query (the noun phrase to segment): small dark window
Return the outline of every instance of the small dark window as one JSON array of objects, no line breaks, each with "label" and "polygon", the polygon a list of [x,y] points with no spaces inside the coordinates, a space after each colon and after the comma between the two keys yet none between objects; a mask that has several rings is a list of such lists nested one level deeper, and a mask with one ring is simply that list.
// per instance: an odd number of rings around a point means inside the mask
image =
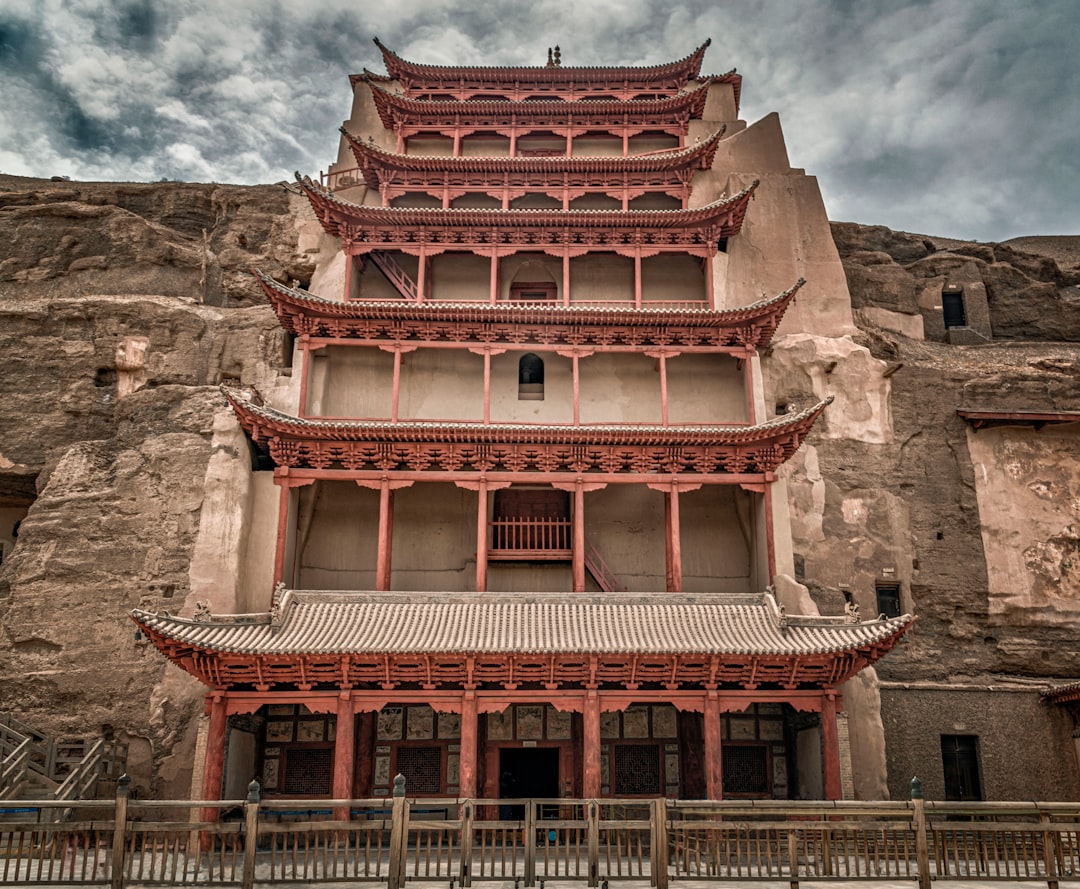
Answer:
[{"label": "small dark window", "polygon": [[945,791],[945,799],[951,801],[975,801],[982,800],[981,786],[977,750],[978,737],[973,735],[941,735],[941,744]]},{"label": "small dark window", "polygon": [[723,770],[723,791],[725,795],[730,794],[765,795],[770,791],[768,767],[768,750],[766,745],[739,744],[739,745],[725,744],[722,748]]},{"label": "small dark window", "polygon": [[886,617],[897,617],[901,615],[900,592],[900,587],[898,583],[877,583],[875,586],[878,612]]},{"label": "small dark window", "polygon": [[659,745],[640,744],[636,745],[614,745],[615,795],[657,795],[661,793],[660,756]]},{"label": "small dark window", "polygon": [[557,294],[557,288],[555,282],[521,282],[511,284],[510,297],[511,301],[530,302],[546,302],[555,301]]},{"label": "small dark window", "polygon": [[437,746],[419,747],[404,746],[398,748],[396,756],[396,771],[405,777],[405,786],[410,793],[436,794],[442,792],[442,748]]},{"label": "small dark window", "polygon": [[942,292],[942,303],[944,323],[946,328],[963,327],[967,325],[966,315],[962,289],[947,289]]},{"label": "small dark window", "polygon": [[333,763],[333,750],[329,748],[293,748],[287,751],[283,781],[283,793],[315,796],[329,794],[331,790]]},{"label": "small dark window", "polygon": [[527,353],[520,358],[518,373],[519,379],[518,396],[519,400],[544,400],[544,365],[543,360],[533,353]]}]

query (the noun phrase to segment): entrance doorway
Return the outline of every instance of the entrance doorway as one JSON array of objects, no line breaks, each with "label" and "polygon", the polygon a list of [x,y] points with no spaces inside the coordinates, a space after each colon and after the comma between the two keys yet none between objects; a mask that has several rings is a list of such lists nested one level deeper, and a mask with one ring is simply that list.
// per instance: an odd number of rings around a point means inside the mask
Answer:
[{"label": "entrance doorway", "polygon": [[[499,798],[557,798],[559,794],[559,747],[545,748],[501,748],[499,752]],[[520,820],[524,817],[524,808],[520,806],[503,806],[499,817]],[[544,811],[539,811],[538,817],[544,817]]]}]

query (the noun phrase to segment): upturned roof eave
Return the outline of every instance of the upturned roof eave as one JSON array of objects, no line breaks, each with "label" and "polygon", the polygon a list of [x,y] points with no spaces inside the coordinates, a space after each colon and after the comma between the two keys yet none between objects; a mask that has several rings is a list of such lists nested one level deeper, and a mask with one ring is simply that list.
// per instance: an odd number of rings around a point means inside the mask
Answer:
[{"label": "upturned roof eave", "polygon": [[[308,315],[334,318],[419,320],[504,323],[566,323],[580,325],[653,325],[659,323],[710,329],[749,323],[774,315],[776,324],[805,282],[802,278],[782,293],[745,306],[720,310],[629,306],[621,307],[582,304],[536,303],[443,302],[427,301],[421,303],[404,300],[369,301],[365,300],[341,301],[330,300],[288,287],[256,269],[254,273],[279,317],[283,319],[283,307],[288,306]],[[761,348],[768,343],[754,342],[755,347]]]},{"label": "upturned roof eave", "polygon": [[[571,225],[617,228],[629,226],[651,228],[689,228],[718,219],[726,212],[732,213],[740,227],[747,205],[760,183],[757,178],[746,188],[736,194],[693,209],[635,210],[604,210],[436,208],[399,208],[364,205],[344,200],[297,171],[296,178],[299,186],[307,195],[317,213],[321,207],[341,213],[346,217],[386,226],[431,225],[465,225],[488,229],[504,225],[556,227]],[[320,218],[323,227],[331,234],[332,220]]]},{"label": "upturned roof eave", "polygon": [[689,166],[698,165],[702,170],[711,167],[718,143],[727,130],[725,124],[706,139],[683,148],[640,155],[597,156],[593,155],[531,157],[527,156],[496,156],[411,155],[388,151],[371,141],[365,142],[352,134],[343,126],[339,130],[349,143],[358,166],[365,168],[370,165],[411,172],[416,171],[440,172],[462,170],[473,170],[499,172],[517,170],[560,173],[565,171],[597,169],[628,172],[677,170]]},{"label": "upturned roof eave", "polygon": [[437,84],[456,85],[464,78],[478,78],[497,81],[503,75],[517,82],[575,82],[579,80],[592,84],[603,82],[618,86],[629,77],[636,79],[669,79],[673,77],[698,78],[707,48],[711,45],[711,37],[685,57],[671,62],[650,66],[446,66],[411,62],[401,57],[375,37],[374,41],[381,53],[389,78],[400,79],[402,75],[426,80],[433,85]]}]

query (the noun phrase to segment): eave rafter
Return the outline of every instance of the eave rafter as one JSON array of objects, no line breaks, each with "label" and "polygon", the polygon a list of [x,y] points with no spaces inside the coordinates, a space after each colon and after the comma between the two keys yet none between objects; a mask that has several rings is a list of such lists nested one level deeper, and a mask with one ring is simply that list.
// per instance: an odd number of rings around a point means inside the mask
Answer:
[{"label": "eave rafter", "polygon": [[544,248],[585,252],[592,248],[620,251],[685,252],[704,257],[716,254],[720,240],[738,235],[759,180],[734,195],[691,210],[573,210],[533,209],[521,210],[398,208],[362,205],[340,199],[308,178],[297,175],[298,187],[306,196],[326,233],[342,238],[345,250],[354,256],[375,250],[398,250],[415,255],[425,251],[430,255],[448,250],[470,251],[488,255],[501,248],[508,252]]},{"label": "eave rafter", "polygon": [[254,272],[285,330],[298,336],[359,340],[374,345],[409,343],[452,343],[468,347],[542,345],[546,348],[594,348],[600,350],[614,347],[727,350],[741,353],[767,348],[787,309],[805,282],[801,279],[781,294],[744,307],[716,311],[707,309],[626,307],[546,304],[383,301],[332,301],[284,286],[259,271]]},{"label": "eave rafter", "polygon": [[404,137],[424,132],[441,132],[458,126],[476,132],[497,132],[511,128],[519,132],[547,130],[559,133],[591,131],[660,131],[676,135],[685,135],[690,120],[702,118],[709,87],[700,83],[685,91],[661,99],[618,101],[586,100],[575,102],[534,101],[518,102],[480,99],[475,101],[433,101],[409,98],[369,81],[376,109],[385,128]]},{"label": "eave rafter", "polygon": [[361,140],[342,127],[341,132],[348,142],[368,187],[381,190],[385,196],[437,187],[477,190],[511,187],[531,189],[560,186],[601,190],[632,185],[655,188],[686,186],[694,171],[711,169],[718,144],[726,129],[722,127],[708,138],[683,149],[639,155],[619,156],[483,157],[401,154],[384,150],[371,141]]},{"label": "eave rafter", "polygon": [[[375,38],[390,79],[398,81],[407,90],[414,91],[451,93],[465,99],[487,90],[498,89],[502,94],[511,89],[533,93],[548,90],[561,93],[575,90],[610,90],[620,95],[650,90],[679,88],[699,76],[705,53],[711,42],[707,40],[684,59],[652,66],[445,66],[414,63],[402,58]],[[354,86],[364,79],[364,75],[353,75],[350,79]]]},{"label": "eave rafter", "polygon": [[279,467],[326,470],[485,472],[563,472],[637,475],[666,474],[764,474],[773,472],[797,451],[831,398],[798,413],[757,425],[559,424],[528,424],[434,421],[343,420],[299,418],[255,403],[239,390],[221,388],[252,442]]}]

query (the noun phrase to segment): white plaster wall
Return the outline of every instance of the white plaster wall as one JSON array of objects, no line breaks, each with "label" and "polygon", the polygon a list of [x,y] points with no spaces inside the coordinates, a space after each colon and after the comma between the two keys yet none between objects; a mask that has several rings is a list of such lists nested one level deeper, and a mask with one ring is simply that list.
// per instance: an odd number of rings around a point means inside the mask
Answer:
[{"label": "white plaster wall", "polygon": [[301,502],[297,521],[300,527],[298,546],[300,553],[297,587],[304,589],[345,590],[374,589],[378,534],[379,492],[348,482],[319,482],[301,489]]},{"label": "white plaster wall", "polygon": [[756,548],[755,510],[750,495],[735,486],[725,485],[709,485],[694,491],[680,493],[679,504],[682,557],[683,587],[686,592],[747,592],[751,590],[753,554]]},{"label": "white plaster wall", "polygon": [[473,135],[462,138],[461,143],[461,156],[480,157],[502,157],[509,156],[510,146],[510,139],[505,137]]},{"label": "white plaster wall", "polygon": [[686,301],[704,300],[706,296],[706,285],[702,267],[696,258],[687,255],[662,254],[643,258],[641,265],[642,281],[642,299],[647,300],[663,300]]},{"label": "white plaster wall", "polygon": [[656,360],[640,354],[598,353],[579,362],[580,415],[582,423],[629,422],[659,423],[661,418],[660,407],[660,383]]},{"label": "white plaster wall", "polygon": [[476,518],[478,509],[477,492],[464,489],[448,483],[418,483],[395,492],[391,585],[393,589],[408,591],[467,591],[475,588]]},{"label": "white plaster wall", "polygon": [[1080,460],[1080,424],[1067,424],[1034,429],[1016,426],[968,430],[967,443],[973,466],[989,587],[990,623],[1024,626],[1029,625],[1080,626]]},{"label": "white plaster wall", "polygon": [[490,300],[491,258],[471,253],[445,253],[432,258],[430,266],[430,283],[429,298],[433,300],[455,301],[462,300]]},{"label": "white plaster wall", "polygon": [[729,356],[685,353],[675,358],[669,358],[666,363],[669,423],[714,423],[721,424],[747,422],[747,417],[744,375],[738,370],[735,360]]},{"label": "white plaster wall", "polygon": [[611,253],[593,253],[570,259],[570,285],[572,302],[586,302],[594,300],[625,301],[633,300],[634,288],[634,264],[632,259]]},{"label": "white plaster wall", "polygon": [[419,349],[402,356],[399,414],[401,419],[438,419],[481,420],[483,416],[483,357],[470,352],[445,349]]},{"label": "white plaster wall", "polygon": [[243,541],[238,610],[243,613],[251,613],[269,610],[272,598],[277,529],[281,489],[274,483],[273,472],[255,472],[251,474],[250,493],[250,517],[247,533]]},{"label": "white plaster wall", "polygon": [[[389,418],[391,414],[394,357],[392,353],[373,348],[345,346],[341,347],[327,347],[324,351],[325,357],[316,360],[325,371],[318,416],[364,418]],[[402,357],[403,364],[415,353],[406,353]]]},{"label": "white plaster wall", "polygon": [[612,484],[601,490],[585,493],[584,498],[585,526],[586,536],[622,583],[632,592],[663,591],[666,587],[664,495],[642,485]]},{"label": "white plaster wall", "polygon": [[[529,350],[544,362],[544,400],[519,400],[518,372],[519,362],[526,351],[511,351],[491,357],[491,419],[495,422],[573,423],[573,403],[572,364],[570,359],[551,352],[539,350]],[[479,382],[482,391],[482,376]]]}]

